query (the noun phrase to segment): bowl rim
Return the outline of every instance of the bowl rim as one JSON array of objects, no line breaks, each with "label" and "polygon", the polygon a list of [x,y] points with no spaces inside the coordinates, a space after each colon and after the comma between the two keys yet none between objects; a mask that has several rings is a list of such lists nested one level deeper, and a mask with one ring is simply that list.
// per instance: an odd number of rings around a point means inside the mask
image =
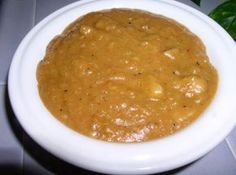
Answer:
[{"label": "bowl rim", "polygon": [[[108,0],[102,0],[98,1],[94,0],[83,0],[68,5],[58,10],[45,18],[32,29],[25,37],[17,49],[14,56],[10,67],[8,79],[8,89],[10,101],[17,118],[20,123],[29,135],[41,146],[58,157],[83,168],[104,173],[131,174],[156,173],[165,171],[185,165],[199,158],[216,146],[229,133],[236,123],[236,118],[232,116],[235,111],[234,106],[236,103],[229,98],[233,96],[233,91],[236,87],[236,80],[232,80],[232,76],[226,77],[230,73],[236,73],[233,68],[236,64],[235,60],[230,59],[229,57],[236,57],[234,41],[231,38],[220,26],[200,12],[182,3],[171,0],[167,2],[163,0],[156,1],[152,0],[134,0],[131,2],[124,0],[120,0],[115,3]],[[38,49],[40,40],[44,43],[51,40],[49,35],[41,33],[45,31],[56,31],[60,33],[62,28],[58,29],[54,26],[55,24],[62,25],[57,22],[63,20],[69,23],[66,14],[71,14],[78,9],[83,13],[105,8],[104,6],[112,8],[129,7],[127,8],[137,7],[142,10],[147,10],[152,12],[158,9],[160,14],[176,19],[178,15],[172,17],[172,12],[164,12],[164,8],[179,10],[179,19],[183,15],[189,14],[189,19],[193,19],[195,23],[207,28],[200,32],[203,36],[205,31],[213,32],[213,37],[205,38],[200,37],[208,47],[213,40],[220,43],[212,43],[209,50],[216,49],[216,46],[221,46],[222,51],[214,51],[218,53],[211,56],[217,57],[217,54],[222,55],[226,55],[226,63],[221,65],[222,61],[216,63],[220,70],[219,81],[219,85],[216,96],[208,109],[203,113],[201,118],[186,128],[177,133],[159,140],[133,144],[128,144],[110,143],[85,137],[69,129],[58,121],[43,107],[42,103],[34,99],[37,90],[32,84],[36,85],[33,73],[35,73],[35,64],[40,58],[31,63],[30,55],[34,54],[30,49],[34,51]],[[205,132],[206,138],[202,139],[200,134],[196,132],[196,129],[201,129]],[[227,105],[221,104],[228,99],[232,104]],[[197,26],[189,28],[196,31],[193,33],[199,32]],[[205,126],[211,122],[211,129]],[[182,23],[186,26],[187,22],[183,19]],[[221,109],[211,110],[215,106]],[[226,118],[219,117],[224,114]],[[183,143],[176,142],[179,140],[183,141]],[[154,5],[160,5],[154,9]],[[225,70],[226,64],[229,69]],[[41,118],[37,115],[43,114]],[[228,111],[222,110],[226,108]],[[45,119],[44,115],[48,116]],[[192,142],[188,143],[189,139]],[[78,14],[74,13],[72,16]],[[209,39],[211,42],[207,43]]]}]

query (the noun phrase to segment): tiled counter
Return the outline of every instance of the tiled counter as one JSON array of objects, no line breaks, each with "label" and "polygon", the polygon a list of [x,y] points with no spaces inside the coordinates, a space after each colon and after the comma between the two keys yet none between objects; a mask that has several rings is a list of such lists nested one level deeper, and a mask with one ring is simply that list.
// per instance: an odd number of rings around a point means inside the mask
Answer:
[{"label": "tiled counter", "polygon": [[[21,40],[30,29],[41,20],[49,14],[65,5],[73,2],[76,0],[0,0],[0,174],[30,174],[34,175],[65,174],[95,174],[73,166],[63,161],[58,159],[46,151],[34,142],[23,130],[16,119],[12,111],[7,94],[7,73],[13,55],[17,47]],[[234,129],[226,139],[205,156],[199,160],[191,164],[176,170],[164,173],[162,174],[193,175],[236,175],[236,129]],[[205,13],[207,13],[223,0],[203,0],[201,8],[192,3],[190,0],[179,0],[179,1],[189,5]]]}]

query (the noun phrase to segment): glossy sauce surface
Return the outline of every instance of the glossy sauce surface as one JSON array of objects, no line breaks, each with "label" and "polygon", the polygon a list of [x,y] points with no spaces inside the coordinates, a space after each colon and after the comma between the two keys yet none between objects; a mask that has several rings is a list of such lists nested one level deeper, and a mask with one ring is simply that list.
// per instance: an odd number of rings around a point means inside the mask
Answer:
[{"label": "glossy sauce surface", "polygon": [[42,100],[49,111],[64,124],[86,136],[111,142],[140,142],[155,139],[172,134],[193,122],[207,107],[214,96],[217,86],[217,72],[209,62],[204,45],[199,38],[182,25],[168,18],[137,10],[119,9],[114,9],[107,11],[103,11],[90,13],[80,18],[67,27],[65,31],[51,42],[48,47],[44,59],[38,64],[37,75],[39,93]]}]

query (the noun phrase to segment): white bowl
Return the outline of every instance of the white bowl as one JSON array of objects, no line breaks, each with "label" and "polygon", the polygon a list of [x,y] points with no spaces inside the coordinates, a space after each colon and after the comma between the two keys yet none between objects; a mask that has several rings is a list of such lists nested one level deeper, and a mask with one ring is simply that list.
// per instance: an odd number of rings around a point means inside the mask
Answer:
[{"label": "white bowl", "polygon": [[[98,172],[122,174],[138,174],[162,172],[185,165],[197,159],[205,154],[225,138],[234,126],[236,122],[236,99],[235,95],[236,85],[236,81],[235,77],[236,73],[236,49],[234,42],[226,32],[217,24],[212,20],[200,12],[183,4],[170,0],[134,0],[130,1],[126,0],[113,1],[109,0],[88,0],[77,2],[67,6],[55,12],[47,17],[31,30],[23,40],[19,46],[15,54],[10,68],[9,77],[9,94],[13,109],[19,121],[28,134],[39,144],[54,155],[77,166]],[[156,14],[160,14],[173,19],[184,25],[201,38],[207,48],[207,52],[211,62],[217,70],[219,75],[219,83],[217,93],[211,104],[205,111],[200,118],[188,127],[173,135],[157,140],[135,144],[126,144],[110,143],[89,138],[81,135],[65,126],[50,114],[43,104],[39,96],[38,91],[36,77],[36,70],[38,62],[44,57],[46,47],[50,40],[62,32],[65,27],[80,16],[92,11],[95,11],[112,8],[130,8],[146,10]]]}]

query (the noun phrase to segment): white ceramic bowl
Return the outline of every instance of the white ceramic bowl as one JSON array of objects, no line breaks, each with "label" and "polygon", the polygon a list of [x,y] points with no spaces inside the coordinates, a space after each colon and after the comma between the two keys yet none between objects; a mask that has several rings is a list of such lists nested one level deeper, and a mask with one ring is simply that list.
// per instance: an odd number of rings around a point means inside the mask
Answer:
[{"label": "white ceramic bowl", "polygon": [[[202,156],[223,140],[234,126],[236,122],[235,108],[236,108],[235,92],[236,88],[236,57],[234,41],[230,37],[223,29],[212,20],[195,9],[171,0],[121,0],[117,1],[105,0],[97,1],[93,0],[75,2],[59,10],[50,15],[42,21],[30,31],[20,44],[14,56],[9,73],[9,94],[13,109],[19,121],[28,134],[39,144],[56,156],[77,166],[98,172],[122,174],[138,174],[162,172],[182,166],[191,162]],[[189,29],[200,37],[206,46],[208,55],[210,60],[217,70],[219,75],[219,85],[215,98],[211,104],[198,120],[185,129],[173,135],[154,141],[135,144],[124,144],[110,143],[92,139],[81,135],[68,128],[61,123],[50,114],[41,101],[38,92],[36,77],[36,70],[38,62],[43,58],[45,51],[47,45],[51,39],[62,32],[65,27],[80,16],[92,11],[95,11],[113,8],[132,8],[145,10],[171,18],[188,27]]]}]

